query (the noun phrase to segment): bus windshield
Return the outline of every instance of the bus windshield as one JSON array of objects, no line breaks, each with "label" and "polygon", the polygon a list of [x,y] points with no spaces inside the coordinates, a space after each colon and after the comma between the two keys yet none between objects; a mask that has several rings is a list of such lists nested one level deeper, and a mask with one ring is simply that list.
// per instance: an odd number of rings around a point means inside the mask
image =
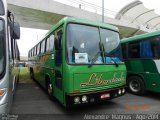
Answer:
[{"label": "bus windshield", "polygon": [[[96,59],[94,63],[95,64],[109,64],[113,63],[113,59],[116,61],[121,61],[121,50],[119,46],[120,46],[119,34],[118,33],[107,29],[90,26],[83,25],[77,24],[68,24],[67,29],[67,52],[68,60],[69,64],[90,64],[95,57],[96,55]],[[102,53],[103,52],[105,52],[105,56],[104,57]],[[97,53],[100,54],[97,56],[97,54]]]},{"label": "bus windshield", "polygon": [[4,68],[4,23],[1,19],[0,21],[0,74],[1,74]]}]

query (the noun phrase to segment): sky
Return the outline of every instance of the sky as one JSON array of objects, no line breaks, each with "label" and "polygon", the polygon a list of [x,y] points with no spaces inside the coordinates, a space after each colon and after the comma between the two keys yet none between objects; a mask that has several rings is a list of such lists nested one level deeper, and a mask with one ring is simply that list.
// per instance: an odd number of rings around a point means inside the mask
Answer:
[{"label": "sky", "polygon": [[[47,30],[34,29],[26,28],[22,28],[21,26],[21,37],[19,41],[18,39],[18,43],[20,51],[20,55],[23,56],[27,56],[28,54],[29,49],[31,49],[35,44],[39,42],[43,36],[47,33]],[[126,5],[130,3],[135,0],[104,0],[104,7],[109,10],[112,11],[117,12],[121,9]],[[150,9],[155,9],[155,12],[160,15],[160,0],[140,0],[143,2],[144,6]],[[86,1],[86,2],[94,4],[98,6],[102,6],[102,0],[79,0],[80,1]],[[71,4],[71,2],[69,2],[74,0],[55,0],[56,1],[57,1],[61,2],[65,4],[66,1],[66,4]],[[79,1],[77,0],[75,0],[75,1]]]}]

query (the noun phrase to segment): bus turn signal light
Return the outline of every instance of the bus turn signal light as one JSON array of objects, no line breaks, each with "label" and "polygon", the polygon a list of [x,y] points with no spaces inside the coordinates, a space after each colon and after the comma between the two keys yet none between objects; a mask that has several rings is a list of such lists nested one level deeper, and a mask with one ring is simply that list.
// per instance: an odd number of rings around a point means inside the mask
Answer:
[{"label": "bus turn signal light", "polygon": [[5,93],[5,89],[0,89],[0,97],[2,97]]}]

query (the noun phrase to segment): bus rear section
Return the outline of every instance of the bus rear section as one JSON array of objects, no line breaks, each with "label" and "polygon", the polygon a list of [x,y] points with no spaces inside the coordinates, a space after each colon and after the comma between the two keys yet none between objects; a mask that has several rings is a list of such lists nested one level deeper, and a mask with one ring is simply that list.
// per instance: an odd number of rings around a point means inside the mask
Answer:
[{"label": "bus rear section", "polygon": [[[125,94],[126,74],[126,69],[123,61],[122,60],[121,48],[120,43],[118,30],[116,27],[98,22],[78,18],[74,18],[66,17],[57,23],[46,35],[42,41],[41,41],[30,50],[29,53],[30,66],[29,67],[31,74],[42,86],[46,88],[48,93],[50,97],[55,97],[61,103],[66,107],[71,106],[83,105],[98,102],[106,101],[106,100],[121,96]],[[44,51],[37,55],[33,55],[36,47],[36,51]],[[39,44],[44,49],[40,50]],[[49,47],[53,49],[48,49],[49,45],[54,45]]]},{"label": "bus rear section", "polygon": [[122,49],[125,62],[127,69],[127,83],[128,89],[131,93],[139,95],[143,95],[147,90],[156,92],[160,92],[160,59],[159,61],[160,55],[160,33],[159,31],[157,32],[148,33],[130,38],[122,39]]}]

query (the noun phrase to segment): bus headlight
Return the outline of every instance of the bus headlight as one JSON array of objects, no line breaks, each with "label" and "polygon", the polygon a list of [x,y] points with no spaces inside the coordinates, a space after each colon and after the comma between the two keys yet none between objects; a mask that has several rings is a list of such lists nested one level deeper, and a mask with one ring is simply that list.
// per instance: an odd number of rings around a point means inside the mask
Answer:
[{"label": "bus headlight", "polygon": [[119,89],[118,92],[119,96],[122,92],[121,89]]},{"label": "bus headlight", "polygon": [[82,97],[82,102],[86,102],[87,100],[87,96],[85,95],[83,96]]},{"label": "bus headlight", "polygon": [[80,97],[75,97],[74,100],[75,103],[79,103],[80,101]]}]

